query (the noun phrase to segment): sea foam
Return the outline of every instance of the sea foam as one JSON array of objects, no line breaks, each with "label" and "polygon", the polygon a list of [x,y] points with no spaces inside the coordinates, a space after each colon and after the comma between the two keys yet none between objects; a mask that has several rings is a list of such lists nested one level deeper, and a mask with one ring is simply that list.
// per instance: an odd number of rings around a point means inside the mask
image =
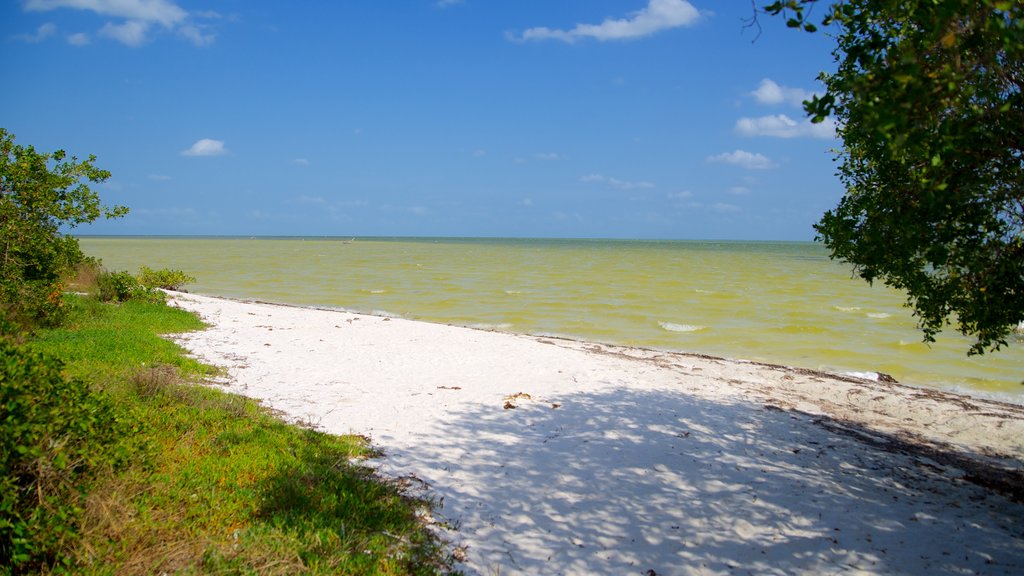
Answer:
[{"label": "sea foam", "polygon": [[682,324],[669,322],[658,322],[659,326],[668,331],[684,333],[704,330],[708,327],[703,326]]},{"label": "sea foam", "polygon": [[499,331],[503,332],[510,331],[514,326],[510,323],[498,323],[494,324],[488,323],[475,323],[467,325],[468,328],[487,331]]}]

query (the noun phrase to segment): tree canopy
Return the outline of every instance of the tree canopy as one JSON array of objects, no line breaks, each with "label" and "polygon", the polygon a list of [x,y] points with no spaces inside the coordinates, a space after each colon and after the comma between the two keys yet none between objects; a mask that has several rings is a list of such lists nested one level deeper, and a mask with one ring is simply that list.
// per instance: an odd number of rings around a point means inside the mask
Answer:
[{"label": "tree canopy", "polygon": [[764,6],[765,13],[785,16],[788,26],[816,32],[814,8],[821,8],[820,23],[837,36],[836,71],[820,75],[827,91],[804,104],[809,117],[818,122],[833,115],[843,147],[838,151],[838,175],[846,190],[838,206],[825,214],[815,228],[833,257],[852,264],[856,273],[871,283],[876,280],[905,291],[927,342],[949,324],[976,340],[969,354],[998,350],[1024,319],[1024,7],[1022,0],[838,0],[829,4],[815,0],[785,0]]},{"label": "tree canopy", "polygon": [[39,153],[31,146],[16,145],[14,136],[0,127],[0,299],[0,314],[20,323],[51,323],[59,319],[62,301],[62,279],[84,258],[76,238],[66,235],[61,231],[104,217],[118,217],[127,213],[127,207],[103,207],[97,194],[89,187],[89,183],[100,183],[109,178],[110,173],[94,166],[94,155],[82,162],[73,156],[69,159],[63,149],[50,153]]}]

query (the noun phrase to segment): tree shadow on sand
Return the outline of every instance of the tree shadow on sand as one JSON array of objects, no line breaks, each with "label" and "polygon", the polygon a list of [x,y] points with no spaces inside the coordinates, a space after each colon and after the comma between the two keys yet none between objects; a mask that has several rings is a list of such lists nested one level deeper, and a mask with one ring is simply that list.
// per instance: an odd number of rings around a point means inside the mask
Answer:
[{"label": "tree shadow on sand", "polygon": [[457,529],[450,536],[467,544],[468,568],[482,573],[581,574],[739,574],[850,573],[1006,574],[1024,572],[1024,505],[965,480],[963,472],[930,455],[880,449],[891,437],[799,412],[771,409],[743,402],[711,402],[671,390],[643,391],[609,387],[604,390],[551,397],[516,398],[507,409],[502,402],[454,409],[446,421],[430,428],[415,447],[388,450],[397,469],[414,470],[442,500],[439,514]]}]

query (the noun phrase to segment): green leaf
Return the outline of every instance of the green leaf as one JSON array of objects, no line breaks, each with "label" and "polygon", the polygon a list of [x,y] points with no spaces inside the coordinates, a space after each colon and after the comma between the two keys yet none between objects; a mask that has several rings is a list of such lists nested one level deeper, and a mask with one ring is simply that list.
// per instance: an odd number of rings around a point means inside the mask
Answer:
[{"label": "green leaf", "polygon": [[[1024,167],[1021,163],[1021,130],[1024,125],[1024,98],[1020,81],[1024,73],[1024,2],[995,0],[847,0],[833,4],[824,21],[835,27],[835,71],[820,75],[827,93],[804,104],[809,118],[816,123],[834,116],[844,143],[837,153],[839,178],[846,191],[838,206],[824,215],[814,229],[833,257],[850,263],[858,275],[905,291],[926,342],[948,326],[977,339],[967,351],[968,355],[999,349],[1024,318],[1024,213]],[[796,0],[786,25],[801,24],[813,0]]]}]

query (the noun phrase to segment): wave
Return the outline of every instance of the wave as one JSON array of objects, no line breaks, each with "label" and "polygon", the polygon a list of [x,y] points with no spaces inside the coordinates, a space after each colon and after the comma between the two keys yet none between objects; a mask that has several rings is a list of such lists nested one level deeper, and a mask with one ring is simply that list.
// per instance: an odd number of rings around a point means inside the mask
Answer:
[{"label": "wave", "polygon": [[875,372],[861,371],[845,371],[841,373],[843,375],[866,380],[877,381],[879,380],[879,373]]},{"label": "wave", "polygon": [[855,307],[833,306],[834,309],[841,312],[857,312],[861,310],[861,308],[859,307]]},{"label": "wave", "polygon": [[677,332],[684,333],[701,331],[708,328],[705,326],[680,324],[669,322],[659,322],[657,323],[665,330],[672,332]]},{"label": "wave", "polygon": [[869,313],[868,312],[867,317],[875,319],[883,319],[891,317],[891,314],[887,313]]},{"label": "wave", "polygon": [[509,323],[499,323],[495,324],[487,323],[476,323],[467,325],[468,328],[487,331],[494,331],[505,332],[510,331],[513,327],[513,325]]},{"label": "wave", "polygon": [[387,293],[387,290],[383,289],[360,289],[360,292],[370,294],[382,294]]}]

